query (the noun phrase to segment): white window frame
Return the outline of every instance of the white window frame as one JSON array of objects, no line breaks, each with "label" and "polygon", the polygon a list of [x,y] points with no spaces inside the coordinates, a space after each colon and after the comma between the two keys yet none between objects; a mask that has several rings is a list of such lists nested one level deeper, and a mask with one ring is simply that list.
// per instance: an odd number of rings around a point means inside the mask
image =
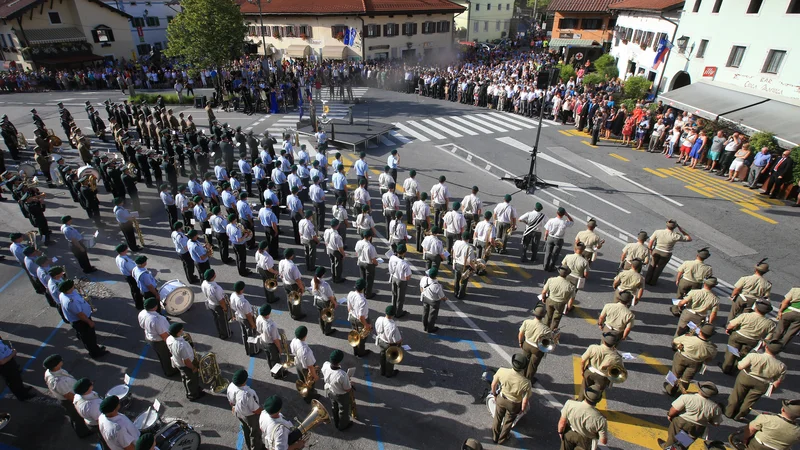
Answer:
[{"label": "white window frame", "polygon": [[[726,62],[726,67],[736,68],[740,68],[747,51],[747,46],[739,45],[731,45],[731,50],[729,54],[728,58]],[[741,56],[736,64],[734,64],[735,61],[734,56],[734,52],[738,49],[742,49]]]},{"label": "white window frame", "polygon": [[[763,73],[776,75],[779,74],[785,61],[789,51],[782,49],[769,49],[761,72]],[[772,58],[777,54],[782,54],[782,56],[776,67],[773,71],[767,71],[772,64],[771,63]]]}]

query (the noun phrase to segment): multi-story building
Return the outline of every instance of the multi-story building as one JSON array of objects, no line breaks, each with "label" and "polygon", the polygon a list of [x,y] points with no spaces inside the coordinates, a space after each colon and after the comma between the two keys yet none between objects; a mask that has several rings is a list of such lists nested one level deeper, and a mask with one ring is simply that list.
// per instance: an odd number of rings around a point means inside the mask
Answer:
[{"label": "multi-story building", "polygon": [[141,56],[148,54],[155,49],[162,50],[167,47],[167,36],[166,32],[168,23],[182,11],[178,0],[141,1],[137,0],[102,0],[107,4],[127,13],[132,16],[129,26],[137,54]]},{"label": "multi-story building", "polygon": [[579,56],[583,59],[593,59],[608,50],[611,46],[612,34],[615,24],[615,20],[609,7],[613,0],[552,0],[548,6],[548,12],[553,14],[553,23],[549,45],[552,49],[560,49],[565,60],[569,60],[574,56]]},{"label": "multi-story building", "polygon": [[273,0],[268,3],[257,3],[240,2],[249,30],[248,42],[257,46],[258,53],[271,55],[275,60],[283,57],[296,58],[346,60],[400,58],[416,60],[425,57],[432,58],[451,51],[454,39],[453,16],[462,12],[464,8],[448,0],[412,0],[398,3],[387,0],[330,0],[323,2],[297,2],[293,0]]},{"label": "multi-story building", "polygon": [[739,124],[746,128],[774,132],[784,146],[800,144],[800,128],[796,124],[800,109],[800,55],[793,47],[797,45],[797,31],[800,26],[800,0],[686,0],[672,49],[669,54],[660,88],[664,102],[714,120],[721,118]]},{"label": "multi-story building", "polygon": [[610,5],[610,9],[617,13],[616,22],[610,54],[616,58],[620,77],[624,78],[633,75],[646,77],[650,81],[655,82],[660,78],[665,66],[661,64],[654,68],[654,63],[659,44],[663,38],[670,42],[674,37],[680,19],[681,11],[684,0],[623,0]]},{"label": "multi-story building", "polygon": [[64,0],[56,1],[34,0],[1,0],[0,8],[0,57],[4,62],[4,66],[24,69],[41,68],[57,69],[83,66],[94,61],[128,59],[133,56],[133,42],[128,32],[130,15],[106,4],[99,0]]},{"label": "multi-story building", "polygon": [[455,17],[456,31],[462,39],[475,42],[488,42],[498,39],[508,37],[511,23],[515,11],[514,0],[453,0],[458,4],[464,7],[465,11]]}]

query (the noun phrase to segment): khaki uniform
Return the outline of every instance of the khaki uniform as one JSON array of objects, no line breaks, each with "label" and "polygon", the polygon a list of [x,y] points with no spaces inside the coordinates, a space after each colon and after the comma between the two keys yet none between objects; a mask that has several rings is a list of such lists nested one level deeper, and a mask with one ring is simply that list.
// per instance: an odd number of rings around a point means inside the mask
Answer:
[{"label": "khaki uniform", "polygon": [[768,297],[771,293],[772,284],[761,276],[754,274],[749,276],[741,277],[734,286],[736,288],[741,288],[741,292],[737,298],[733,299],[731,309],[728,318],[729,322],[747,309],[752,309],[753,305],[759,298]]},{"label": "khaki uniform", "polygon": [[537,346],[537,342],[543,337],[548,336],[552,336],[552,330],[543,323],[537,318],[533,318],[524,321],[518,331],[524,335],[524,340],[522,346],[522,350],[529,359],[529,363],[524,374],[532,383],[541,361],[545,355]]},{"label": "khaki uniform", "polygon": [[630,291],[636,296],[638,292],[642,287],[644,282],[644,277],[639,273],[632,269],[621,271],[614,279],[614,283],[619,283],[614,295],[614,300],[619,302],[619,294],[624,291]]},{"label": "khaki uniform", "polygon": [[568,427],[565,431],[561,445],[560,450],[591,449],[593,440],[599,440],[605,438],[607,433],[607,420],[596,408],[582,401],[571,400],[567,400],[564,405],[561,412],[561,417],[566,419],[568,423]]},{"label": "khaki uniform", "polygon": [[700,289],[702,286],[705,279],[713,276],[712,267],[697,259],[692,261],[686,261],[679,266],[678,271],[683,276],[678,281],[677,298],[682,299],[691,289]]},{"label": "khaki uniform", "polygon": [[582,255],[576,254],[572,254],[566,256],[562,261],[562,265],[568,267],[571,272],[567,279],[572,285],[577,285],[578,279],[583,277],[584,273],[589,268],[589,262]]},{"label": "khaki uniform", "polygon": [[668,431],[668,436],[665,446],[669,446],[675,442],[675,436],[681,431],[685,432],[694,439],[700,438],[704,434],[708,424],[718,425],[721,421],[722,411],[718,404],[710,399],[697,394],[684,394],[674,401],[671,406],[678,411],[683,411],[683,413],[672,419]]},{"label": "khaki uniform", "polygon": [[730,418],[746,417],[754,403],[769,389],[769,385],[784,378],[787,366],[775,357],[766,353],[749,353],[739,364],[746,367],[739,372],[733,389],[729,397],[725,413]]},{"label": "khaki uniform", "polygon": [[673,347],[677,349],[674,356],[671,371],[679,381],[673,386],[666,382],[664,384],[665,391],[670,395],[675,395],[679,389],[683,392],[703,365],[713,360],[717,354],[717,348],[712,342],[704,340],[695,335],[683,335],[675,338],[672,343]]},{"label": "khaki uniform", "polygon": [[618,302],[606,304],[603,308],[600,315],[605,316],[604,327],[603,331],[615,334],[621,339],[626,328],[633,326],[635,316],[626,305]]},{"label": "khaki uniform", "polygon": [[493,426],[493,436],[494,440],[501,442],[508,438],[511,431],[512,424],[522,409],[522,401],[526,398],[530,398],[532,391],[530,381],[520,373],[508,368],[500,368],[495,374],[494,379],[501,387],[501,392],[496,398],[496,407]]},{"label": "khaki uniform", "polygon": [[623,249],[623,253],[626,255],[624,265],[624,269],[628,270],[631,266],[631,262],[635,259],[641,260],[644,264],[648,264],[650,259],[650,250],[646,245],[637,241],[637,242],[627,244]]},{"label": "khaki uniform", "polygon": [[655,244],[646,277],[646,284],[651,285],[656,285],[661,273],[669,262],[671,258],[674,246],[678,242],[687,241],[686,236],[673,230],[665,229],[661,229],[653,232],[650,238],[651,242],[655,242]]},{"label": "khaki uniform", "polygon": [[601,393],[610,386],[611,382],[605,375],[610,367],[615,366],[624,366],[622,358],[616,350],[603,344],[595,344],[588,347],[581,357],[582,361],[588,361],[588,365],[583,374],[583,388],[577,400],[584,401],[586,390],[590,388],[597,392]]},{"label": "khaki uniform", "polygon": [[[719,298],[710,290],[700,288],[690,291],[683,299],[689,299],[680,315],[679,321],[676,329],[675,336],[686,334],[689,322],[693,322],[695,325],[700,326],[712,312],[718,311],[719,305]],[[673,307],[677,308],[677,305]]]},{"label": "khaki uniform", "polygon": [[785,450],[790,450],[792,446],[800,442],[800,425],[794,423],[779,415],[762,413],[748,425],[758,430],[750,441],[747,447],[748,450],[770,450],[774,449]]},{"label": "khaki uniform", "polygon": [[583,255],[586,260],[590,265],[594,257],[595,252],[594,248],[598,246],[601,240],[599,236],[593,231],[589,230],[585,230],[577,233],[576,238],[579,242],[585,244],[585,249]]},{"label": "khaki uniform", "polygon": [[548,294],[546,301],[546,305],[547,313],[544,322],[545,325],[552,329],[557,328],[560,322],[565,307],[570,299],[574,298],[576,291],[575,286],[563,277],[559,276],[548,279],[544,287]]},{"label": "khaki uniform", "polygon": [[[739,350],[740,357],[742,357],[756,347],[760,341],[773,332],[776,326],[776,323],[756,312],[751,312],[740,315],[727,324],[729,328],[734,330],[731,333],[727,344]],[[723,372],[727,374],[732,374],[734,370],[736,362],[738,358],[727,350],[722,368]]]},{"label": "khaki uniform", "polygon": [[794,336],[800,331],[800,288],[792,288],[785,297],[789,302],[787,309],[782,312],[781,320],[779,321],[778,328],[775,333],[774,338],[782,341],[785,348]]}]

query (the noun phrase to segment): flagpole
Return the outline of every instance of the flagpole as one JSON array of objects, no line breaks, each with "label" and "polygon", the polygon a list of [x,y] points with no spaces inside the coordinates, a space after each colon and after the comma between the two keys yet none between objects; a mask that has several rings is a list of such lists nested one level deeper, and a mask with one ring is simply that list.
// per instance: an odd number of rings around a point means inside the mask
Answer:
[{"label": "flagpole", "polygon": [[[657,96],[662,83],[669,59],[670,58],[671,50],[667,55],[663,64],[664,66],[661,71],[661,75],[657,84],[654,85],[654,96]],[[660,14],[660,18],[672,24],[674,28],[670,42],[674,44],[678,29],[678,23],[664,16],[663,10]]]}]

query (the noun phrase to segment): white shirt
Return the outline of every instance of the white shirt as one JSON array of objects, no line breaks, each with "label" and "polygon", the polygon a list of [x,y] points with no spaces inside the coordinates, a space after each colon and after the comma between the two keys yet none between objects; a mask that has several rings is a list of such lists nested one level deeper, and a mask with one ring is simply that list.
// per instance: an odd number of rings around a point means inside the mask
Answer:
[{"label": "white shirt", "polygon": [[549,236],[556,238],[563,238],[567,228],[572,226],[574,222],[566,219],[567,218],[554,217],[547,221],[544,227],[547,232]]},{"label": "white shirt", "polygon": [[477,214],[482,208],[482,202],[480,198],[473,194],[470,194],[463,198],[462,204],[463,212],[466,214]]},{"label": "white shirt", "polygon": [[379,188],[384,190],[388,190],[389,188],[389,184],[395,183],[395,181],[391,175],[385,172],[380,174],[378,178]]},{"label": "white shirt", "polygon": [[526,213],[522,215],[519,219],[521,222],[526,223],[527,226],[525,231],[537,232],[541,232],[544,224],[547,219],[545,214],[539,211],[534,210]]},{"label": "white shirt", "polygon": [[367,205],[371,202],[371,197],[367,190],[359,186],[354,192],[354,202],[363,205]]},{"label": "white shirt", "polygon": [[252,314],[253,310],[252,306],[243,294],[232,293],[230,296],[230,306],[235,314],[236,319],[242,321],[247,321],[247,314]]},{"label": "white shirt", "polygon": [[278,328],[272,319],[265,318],[264,316],[259,315],[256,319],[256,328],[260,342],[264,345],[271,344],[276,340],[280,340]]},{"label": "white shirt", "polygon": [[94,390],[90,393],[82,395],[74,394],[73,403],[78,413],[84,420],[87,425],[93,426],[97,426],[99,418],[101,414],[99,406],[102,400],[96,392]]},{"label": "white shirt", "polygon": [[264,443],[268,450],[288,450],[288,437],[294,426],[291,422],[287,420],[281,415],[277,418],[272,418],[266,411],[262,411],[259,420],[259,425],[263,438]]},{"label": "white shirt", "polygon": [[424,253],[434,255],[439,255],[443,254],[443,245],[439,238],[433,235],[429,235],[424,238],[421,245],[424,251]]},{"label": "white shirt", "polygon": [[475,230],[475,239],[484,243],[494,236],[494,225],[488,220],[483,220],[476,225]]},{"label": "white shirt", "polygon": [[105,414],[101,414],[98,421],[100,433],[111,450],[123,450],[134,443],[139,438],[140,434],[139,430],[135,427],[131,420],[126,416],[118,413],[116,416],[109,418]]},{"label": "white shirt", "polygon": [[495,206],[494,212],[495,218],[497,222],[507,223],[511,223],[512,219],[516,218],[516,211],[514,207],[508,203],[504,202]]},{"label": "white shirt", "polygon": [[453,251],[453,265],[458,264],[464,263],[464,259],[466,255],[466,265],[468,265],[472,260],[474,256],[474,249],[467,241],[459,240],[454,243],[452,253]]},{"label": "white shirt", "polygon": [[73,393],[72,389],[77,380],[70,374],[66,370],[62,369],[63,370],[56,371],[46,370],[44,376],[48,388],[53,396],[58,400],[66,400],[66,394]]},{"label": "white shirt", "polygon": [[307,369],[315,364],[316,362],[315,358],[310,348],[305,341],[303,341],[295,337],[290,344],[291,353],[295,356],[296,365],[302,369]]},{"label": "white shirt", "polygon": [[300,221],[298,225],[299,233],[301,239],[301,243],[304,244],[310,243],[317,234],[313,223],[309,218],[305,218]]},{"label": "white shirt", "polygon": [[185,359],[194,359],[194,351],[188,342],[182,337],[177,337],[169,336],[166,341],[168,347],[171,355],[170,359],[174,368],[186,367]]},{"label": "white shirt", "polygon": [[333,368],[330,362],[328,361],[323,364],[321,371],[325,385],[325,390],[337,395],[342,395],[348,392],[352,387],[349,378],[344,370],[340,368]]},{"label": "white shirt", "polygon": [[326,252],[329,254],[333,254],[337,252],[341,248],[343,248],[343,243],[342,239],[337,230],[329,228],[325,230],[323,237],[326,247]]},{"label": "white shirt", "polygon": [[278,269],[279,273],[282,280],[285,285],[295,284],[297,280],[301,278],[301,275],[299,270],[293,261],[288,259],[283,259],[279,262]]},{"label": "white shirt", "polygon": [[340,221],[340,226],[344,226],[344,222],[348,220],[348,214],[347,210],[344,206],[338,205],[334,205],[332,209],[332,213],[333,217]]},{"label": "white shirt", "polygon": [[261,251],[261,250],[255,252],[255,259],[257,268],[269,271],[268,270],[274,267],[274,260],[269,253],[265,250]]},{"label": "white shirt", "polygon": [[392,191],[387,191],[389,192],[384,193],[382,197],[382,205],[384,211],[391,210],[399,210],[399,199],[396,194]]},{"label": "white shirt", "polygon": [[376,341],[376,345],[380,340],[388,344],[395,344],[402,341],[402,337],[395,321],[391,320],[384,316],[382,316],[375,320]]},{"label": "white shirt", "polygon": [[366,298],[363,293],[359,293],[358,291],[352,291],[347,295],[348,318],[360,319],[361,317],[368,318],[369,311]]},{"label": "white shirt", "polygon": [[213,308],[219,305],[220,300],[222,300],[225,295],[223,289],[215,282],[203,281],[201,285],[201,290],[206,296],[207,304]]},{"label": "white shirt", "polygon": [[443,291],[441,285],[438,281],[427,276],[422,276],[420,283],[420,287],[422,291],[421,301],[424,298],[437,301],[444,297]]},{"label": "white shirt", "polygon": [[253,415],[255,411],[260,408],[258,396],[253,389],[246,385],[238,386],[232,383],[230,383],[226,392],[229,403],[233,408],[236,417],[245,420],[249,416]]},{"label": "white shirt", "polygon": [[154,311],[142,310],[138,315],[138,322],[140,326],[144,331],[146,340],[151,341],[161,341],[163,340],[161,336],[164,333],[168,333],[169,329],[169,323],[165,317]]},{"label": "white shirt", "polygon": [[403,183],[404,197],[411,197],[416,198],[418,192],[419,186],[417,181],[413,178],[409,177]]},{"label": "white shirt", "polygon": [[405,241],[409,237],[407,233],[407,228],[404,220],[393,219],[390,223],[389,228],[389,240],[393,242],[396,241]]},{"label": "white shirt", "polygon": [[407,281],[407,278],[411,276],[411,267],[408,261],[402,258],[396,257],[394,264],[390,264],[390,275],[393,280],[398,281]]},{"label": "white shirt", "polygon": [[360,233],[360,231],[367,230],[373,228],[375,224],[370,214],[361,213],[357,216],[356,221],[356,227]]},{"label": "white shirt", "polygon": [[426,202],[422,200],[418,200],[413,203],[412,207],[413,219],[416,220],[425,221],[430,214],[430,208]]},{"label": "white shirt", "polygon": [[466,225],[466,221],[460,211],[451,210],[445,214],[443,219],[445,227],[445,232],[452,234],[461,235]]},{"label": "white shirt", "polygon": [[354,249],[357,255],[357,263],[360,265],[367,265],[372,263],[372,260],[377,258],[377,253],[374,246],[367,239],[362,239],[357,242]]},{"label": "white shirt", "polygon": [[446,204],[449,197],[449,192],[446,184],[438,183],[431,188],[430,195],[432,202],[438,204]]}]

